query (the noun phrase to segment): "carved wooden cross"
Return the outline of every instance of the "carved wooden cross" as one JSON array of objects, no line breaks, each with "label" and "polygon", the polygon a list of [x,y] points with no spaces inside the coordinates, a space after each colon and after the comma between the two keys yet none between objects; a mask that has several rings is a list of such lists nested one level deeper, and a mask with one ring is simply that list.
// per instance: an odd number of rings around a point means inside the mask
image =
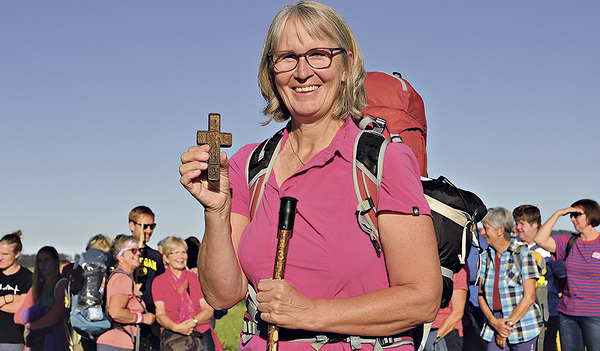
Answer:
[{"label": "carved wooden cross", "polygon": [[208,181],[218,182],[220,178],[220,147],[232,147],[232,133],[224,133],[220,131],[220,114],[216,113],[209,113],[209,131],[197,131],[197,145],[208,144],[210,145],[208,168]]}]

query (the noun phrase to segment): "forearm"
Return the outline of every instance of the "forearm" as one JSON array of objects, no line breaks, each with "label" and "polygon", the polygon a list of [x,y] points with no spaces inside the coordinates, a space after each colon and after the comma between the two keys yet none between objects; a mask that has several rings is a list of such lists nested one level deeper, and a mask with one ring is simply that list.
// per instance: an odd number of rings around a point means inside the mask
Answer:
[{"label": "forearm", "polygon": [[200,302],[201,312],[194,316],[198,321],[197,325],[198,324],[204,324],[209,323],[211,319],[214,315],[214,309],[204,300],[206,299],[201,299]]},{"label": "forearm", "polygon": [[523,282],[524,288],[524,294],[521,300],[517,305],[508,318],[514,325],[526,314],[528,310],[535,301],[535,289],[536,279],[528,279]]},{"label": "forearm", "polygon": [[464,314],[464,307],[466,303],[467,295],[467,290],[454,290],[452,298],[452,305],[451,313],[447,317],[442,323],[438,330],[438,336],[443,337],[453,330],[458,322],[461,320]]},{"label": "forearm", "polygon": [[25,300],[26,294],[14,295],[16,294],[9,294],[3,296],[0,300],[0,310],[7,313],[14,314]]},{"label": "forearm", "polygon": [[[237,245],[239,241],[239,234],[245,225],[238,223],[245,221],[247,225],[248,219],[239,215],[233,215],[234,219],[232,224],[230,214],[221,214],[205,212],[205,224],[206,228],[198,260],[199,272],[199,278],[206,301],[216,309],[226,309],[233,306],[245,297],[247,289],[247,281],[242,272],[237,256]],[[232,229],[238,229],[235,233]]]},{"label": "forearm", "polygon": [[[152,313],[132,312],[127,309],[119,309],[118,311],[110,310],[110,315],[113,319],[115,321],[122,324],[152,324],[154,319]],[[141,320],[139,319],[141,315]]]},{"label": "forearm", "polygon": [[556,252],[556,245],[554,241],[551,237],[551,233],[554,226],[561,215],[559,212],[555,212],[538,230],[536,234],[534,239],[535,243],[544,249],[552,253]]},{"label": "forearm", "polygon": [[346,334],[384,336],[394,335],[426,322],[432,321],[435,317],[439,308],[439,300],[436,293],[432,293],[432,289],[425,289],[415,286],[398,286],[376,291],[350,298],[330,299],[316,299],[311,307],[307,308],[304,314],[306,318],[301,317],[296,320],[298,329],[303,329]]}]

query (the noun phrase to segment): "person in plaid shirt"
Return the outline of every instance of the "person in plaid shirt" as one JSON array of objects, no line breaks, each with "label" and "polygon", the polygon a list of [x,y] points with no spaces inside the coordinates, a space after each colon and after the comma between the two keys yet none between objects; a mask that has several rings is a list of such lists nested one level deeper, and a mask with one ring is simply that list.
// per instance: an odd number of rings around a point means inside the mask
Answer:
[{"label": "person in plaid shirt", "polygon": [[539,277],[539,272],[533,256],[528,248],[524,247],[521,252],[521,271],[513,261],[519,258],[515,253],[517,246],[517,240],[510,235],[513,229],[513,217],[510,211],[501,207],[489,209],[487,214],[482,221],[483,227],[481,234],[485,237],[489,247],[480,256],[480,270],[479,274],[480,284],[478,301],[486,319],[482,332],[482,337],[488,342],[487,350],[509,350],[513,351],[530,350],[535,350],[539,333],[544,324],[538,307],[535,303],[535,292],[536,282]]}]

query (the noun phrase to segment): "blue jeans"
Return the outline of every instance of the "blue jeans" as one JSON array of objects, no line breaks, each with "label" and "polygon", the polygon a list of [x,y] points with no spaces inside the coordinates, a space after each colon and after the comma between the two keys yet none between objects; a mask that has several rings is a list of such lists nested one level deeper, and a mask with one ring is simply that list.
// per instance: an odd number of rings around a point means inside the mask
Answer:
[{"label": "blue jeans", "polygon": [[434,329],[430,331],[426,344],[423,351],[448,351],[446,343],[444,339],[443,338],[438,342],[434,345],[433,344],[435,341],[437,337],[437,329]]},{"label": "blue jeans", "polygon": [[600,351],[600,317],[578,316],[572,316],[559,312],[559,330],[560,334],[561,350],[578,351],[584,351],[584,347],[586,347],[588,351]]}]

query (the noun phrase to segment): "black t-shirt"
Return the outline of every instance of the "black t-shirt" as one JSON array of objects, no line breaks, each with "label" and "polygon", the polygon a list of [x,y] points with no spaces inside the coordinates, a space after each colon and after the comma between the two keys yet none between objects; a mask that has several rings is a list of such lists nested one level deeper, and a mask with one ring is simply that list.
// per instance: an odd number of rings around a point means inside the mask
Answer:
[{"label": "black t-shirt", "polygon": [[[4,303],[2,296],[13,294],[19,295],[26,294],[32,285],[32,272],[26,268],[20,267],[19,271],[12,275],[6,275],[2,272],[0,272],[0,298]],[[24,334],[24,325],[19,325],[14,323],[14,314],[0,311],[0,343],[13,343],[20,344],[24,343],[23,332]]]},{"label": "black t-shirt", "polygon": [[152,282],[155,277],[165,272],[165,269],[162,256],[158,251],[146,246],[141,248],[140,263],[139,267],[135,273],[136,282],[142,284],[140,291],[142,294],[143,299],[149,311],[154,312],[154,307],[151,289]]}]

